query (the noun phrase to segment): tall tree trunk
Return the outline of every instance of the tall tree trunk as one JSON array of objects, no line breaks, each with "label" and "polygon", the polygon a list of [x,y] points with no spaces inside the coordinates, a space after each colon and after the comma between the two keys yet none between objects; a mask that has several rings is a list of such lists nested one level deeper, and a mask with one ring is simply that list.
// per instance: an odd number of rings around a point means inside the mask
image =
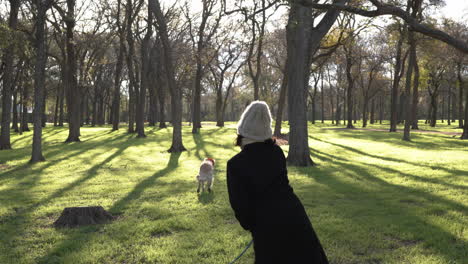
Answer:
[{"label": "tall tree trunk", "polygon": [[41,124],[44,129],[46,126],[47,118],[46,109],[46,105],[47,91],[45,88],[44,90],[43,102],[43,106],[42,109],[43,107],[42,120],[42,124]]},{"label": "tall tree trunk", "polygon": [[352,129],[354,128],[353,123],[352,125],[353,119],[353,107],[354,109],[352,94],[353,96],[354,81],[352,77],[352,51],[347,49],[346,54],[346,66],[347,88],[346,92],[347,108],[347,128]]},{"label": "tall tree trunk", "polygon": [[315,124],[316,118],[316,97],[318,85],[318,79],[316,80],[315,81],[313,95],[309,96],[311,97],[311,118],[312,124]]},{"label": "tall tree trunk", "polygon": [[419,122],[418,117],[418,111],[419,91],[419,82],[420,74],[419,67],[417,59],[417,52],[415,47],[414,50],[414,57],[415,55],[414,64],[413,90],[412,101],[412,116],[411,121],[412,119],[412,124],[411,128],[414,129],[419,129],[418,122]]},{"label": "tall tree trunk", "polygon": [[18,110],[17,112],[18,106],[18,101],[17,99],[18,93],[16,90],[13,94],[13,112],[12,125],[11,129],[15,131],[13,132],[19,132],[18,121]]},{"label": "tall tree trunk", "polygon": [[164,57],[162,49],[162,44],[160,39],[158,38],[155,43],[153,50],[155,51],[153,63],[155,70],[155,74],[154,78],[156,86],[155,87],[156,89],[157,99],[159,103],[159,128],[166,128],[166,121],[165,108],[166,100],[167,78],[167,74],[164,68]]},{"label": "tall tree trunk", "polygon": [[153,34],[152,28],[153,18],[152,12],[148,9],[147,31],[142,44],[141,51],[141,59],[142,63],[141,72],[141,85],[139,90],[138,99],[136,118],[137,133],[138,133],[137,137],[142,138],[146,137],[144,129],[144,110],[146,102],[145,100],[146,96],[146,90],[148,89],[150,76],[150,41]]},{"label": "tall tree trunk", "polygon": [[368,115],[368,108],[369,100],[367,95],[362,99],[364,99],[363,102],[363,116],[362,114],[363,121],[362,128],[367,127]]},{"label": "tall tree trunk", "polygon": [[412,122],[412,114],[411,93],[411,87],[413,74],[414,66],[416,62],[416,44],[414,38],[414,32],[410,30],[408,32],[408,40],[410,47],[409,46],[410,51],[409,58],[408,67],[406,75],[406,79],[404,95],[405,99],[404,112],[404,117],[405,121],[404,126],[403,140],[410,141],[410,130]]},{"label": "tall tree trunk", "polygon": [[[463,129],[463,133],[461,137],[461,139],[468,139],[468,92],[466,92],[465,99],[465,107],[464,120],[465,120]],[[460,115],[460,119],[462,118]],[[462,78],[458,79],[461,80],[461,79]]]},{"label": "tall tree trunk", "polygon": [[[5,49],[3,61],[5,69],[3,74],[2,105],[2,115],[0,137],[0,150],[4,150],[11,149],[10,130],[11,116],[12,98],[12,90],[14,86],[13,82],[14,54],[15,49],[13,42]],[[10,8],[9,23],[8,21],[9,28],[12,32],[16,32],[18,21],[18,15],[20,4],[20,0],[10,0]]]},{"label": "tall tree trunk", "polygon": [[30,131],[28,124],[29,120],[27,119],[29,118],[28,115],[27,102],[29,98],[29,86],[28,84],[24,84],[23,87],[23,91],[21,107],[22,107],[21,120],[21,132],[28,131]]},{"label": "tall tree trunk", "polygon": [[[310,67],[312,62],[311,57],[317,50],[323,37],[327,34],[339,15],[339,11],[330,9],[322,18],[315,28],[312,28],[313,24],[310,8],[300,5],[298,0],[291,0],[290,4],[289,19],[287,27],[287,48],[288,96],[288,114],[290,125],[288,163],[292,165],[301,166],[309,166],[314,164],[310,156],[308,140],[307,112],[306,103],[307,98],[306,89],[309,81]],[[340,4],[345,4],[348,0],[338,0],[333,3]]]},{"label": "tall tree trunk", "polygon": [[390,123],[390,128],[389,132],[397,132],[398,114],[398,100],[399,86],[401,75],[402,68],[404,64],[404,60],[402,60],[402,53],[403,37],[401,33],[397,45],[396,63],[395,64],[393,80],[392,89],[391,100]]},{"label": "tall tree trunk", "polygon": [[[463,64],[459,63],[457,65],[457,74],[459,93],[458,111],[459,121],[459,128],[464,128],[463,117],[464,116],[463,111],[463,96],[464,90],[463,92],[464,87],[463,82],[461,71],[462,71],[462,65]],[[465,123],[467,123],[468,121],[468,119],[465,118]],[[467,93],[468,95],[468,90]]]},{"label": "tall tree trunk", "polygon": [[452,108],[451,113],[452,119],[452,123],[455,123],[456,121],[457,108],[455,92],[451,87],[452,92],[451,97],[452,99],[451,100],[452,104],[451,102]]},{"label": "tall tree trunk", "polygon": [[42,124],[43,103],[45,80],[45,69],[47,57],[46,54],[45,30],[46,18],[46,14],[50,0],[37,0],[36,5],[37,11],[35,25],[36,31],[35,33],[36,61],[34,79],[34,119],[34,130],[33,137],[31,163],[39,162],[45,160],[42,153]]},{"label": "tall tree trunk", "polygon": [[121,100],[120,94],[121,78],[123,65],[124,49],[124,39],[122,35],[123,34],[119,34],[119,45],[117,58],[115,75],[114,82],[114,88],[112,106],[113,109],[112,114],[113,114],[112,121],[112,131],[115,131],[119,129],[120,117],[120,98]]},{"label": "tall tree trunk", "polygon": [[[64,121],[64,108],[65,92],[65,88],[63,80],[66,80],[66,72],[64,72],[62,79],[62,84],[59,91],[60,95],[60,105],[59,116],[58,125],[59,127],[63,127]],[[65,71],[63,67],[61,71]]]},{"label": "tall tree trunk", "polygon": [[289,141],[289,151],[287,159],[289,164],[299,166],[307,166],[314,165],[310,155],[308,140],[307,113],[307,99],[306,88],[308,84],[309,70],[310,39],[312,25],[310,8],[302,6],[295,1],[291,1],[291,7],[289,13],[289,19],[287,27],[287,51],[288,63],[287,67],[288,77],[288,105],[290,130]]},{"label": "tall tree trunk", "polygon": [[54,127],[57,127],[58,125],[59,106],[60,100],[59,87],[57,87],[57,92],[55,104],[54,111]]},{"label": "tall tree trunk", "polygon": [[442,96],[442,100],[441,115],[441,123],[444,123],[445,121],[445,115],[446,117],[445,110],[445,99],[446,97],[444,93]]},{"label": "tall tree trunk", "polygon": [[371,105],[370,120],[370,124],[374,124],[375,122],[375,99],[372,99],[371,101]]},{"label": "tall tree trunk", "polygon": [[[275,126],[273,135],[276,137],[280,137],[281,135],[281,130],[283,118],[284,108],[286,101],[287,90],[288,80],[288,72],[287,68],[285,68],[283,76],[282,83],[280,88],[280,92],[277,111],[276,116]],[[286,64],[287,66],[287,61]]]},{"label": "tall tree trunk", "polygon": [[98,101],[96,97],[92,100],[92,115],[91,126],[94,127],[97,125],[98,115]]},{"label": "tall tree trunk", "polygon": [[451,95],[452,91],[451,86],[449,83],[448,90],[448,95],[446,96],[448,96],[447,100],[448,98],[447,111],[447,122],[450,127],[451,123],[451,103],[452,105]]},{"label": "tall tree trunk", "polygon": [[321,84],[321,122],[323,125],[325,117],[324,116],[324,107],[325,109],[324,102],[324,90],[323,79],[324,79],[322,75]]},{"label": "tall tree trunk", "polygon": [[431,96],[431,104],[430,125],[431,127],[435,127],[436,126],[437,118],[438,106],[437,101],[438,97],[438,93],[436,90]]},{"label": "tall tree trunk", "polygon": [[379,99],[379,124],[382,124],[384,116],[384,107],[383,96],[380,96]]},{"label": "tall tree trunk", "polygon": [[81,118],[81,98],[80,85],[78,87],[76,73],[77,75],[76,45],[74,37],[75,17],[75,8],[76,0],[67,0],[67,17],[64,18],[66,26],[66,35],[67,57],[67,79],[67,107],[68,111],[69,133],[66,142],[79,142]]},{"label": "tall tree trunk", "polygon": [[179,152],[187,150],[183,147],[182,135],[182,93],[181,88],[177,86],[173,64],[172,51],[167,30],[167,25],[158,0],[149,0],[149,6],[156,18],[158,26],[158,30],[164,51],[164,60],[166,73],[169,86],[169,90],[171,94],[171,104],[172,112],[171,110],[173,130],[172,144],[168,152]]}]

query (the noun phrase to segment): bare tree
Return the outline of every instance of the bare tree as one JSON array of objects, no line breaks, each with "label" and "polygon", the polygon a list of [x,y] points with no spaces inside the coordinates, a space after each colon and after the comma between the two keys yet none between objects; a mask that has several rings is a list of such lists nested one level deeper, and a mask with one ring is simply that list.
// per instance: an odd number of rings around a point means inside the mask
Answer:
[{"label": "bare tree", "polygon": [[34,79],[34,129],[32,149],[31,163],[39,162],[45,160],[42,153],[42,124],[43,103],[45,80],[45,69],[47,57],[46,52],[45,30],[46,18],[46,13],[50,6],[53,0],[36,0],[32,3],[36,6],[35,35],[35,39],[36,61]]},{"label": "bare tree", "polygon": [[173,133],[172,144],[168,152],[178,152],[185,151],[182,140],[182,96],[181,89],[176,84],[173,62],[172,56],[173,56],[168,34],[166,21],[160,5],[159,0],[149,0],[149,7],[155,16],[158,26],[159,36],[161,40],[164,52],[165,71],[167,75],[168,84],[171,95],[172,120],[173,128]]},{"label": "bare tree", "polygon": [[[12,95],[14,84],[14,77],[13,73],[14,63],[14,43],[12,43],[5,49],[3,61],[4,65],[2,97],[2,118],[1,125],[0,146],[0,150],[11,149],[10,134],[11,113],[12,101]],[[20,4],[20,0],[9,0],[10,4],[10,12],[8,26],[12,32],[16,31],[18,23],[18,15]]]},{"label": "bare tree", "polygon": [[[339,11],[332,9],[326,13],[316,27],[313,27],[311,13],[311,8],[301,5],[301,0],[290,1],[290,8],[289,19],[287,27],[287,51],[288,95],[289,120],[290,124],[289,151],[287,159],[289,164],[300,166],[309,166],[314,164],[310,156],[308,140],[307,114],[306,103],[306,90],[309,78],[311,58],[320,46],[320,42],[327,33],[338,17]],[[333,2],[340,4],[346,3],[346,0],[339,0]]]}]

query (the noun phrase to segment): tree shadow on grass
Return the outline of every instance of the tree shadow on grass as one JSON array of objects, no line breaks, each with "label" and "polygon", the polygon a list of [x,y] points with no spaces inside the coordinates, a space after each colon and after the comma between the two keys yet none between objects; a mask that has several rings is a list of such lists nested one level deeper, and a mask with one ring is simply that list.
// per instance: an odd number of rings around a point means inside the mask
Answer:
[{"label": "tree shadow on grass", "polygon": [[466,147],[468,146],[466,142],[455,137],[443,135],[425,134],[419,133],[414,133],[411,135],[412,141],[402,141],[402,134],[393,133],[389,132],[388,133],[382,132],[367,131],[361,130],[347,130],[343,129],[345,130],[333,131],[340,137],[345,137],[354,139],[369,140],[371,141],[388,143],[394,145],[406,147],[422,149],[439,150],[445,150],[443,149],[452,150],[456,148],[454,147],[449,148],[433,141],[434,137],[445,140],[450,140],[450,145],[453,145],[463,151],[468,151]]},{"label": "tree shadow on grass", "polygon": [[[394,158],[375,155],[367,153],[358,149],[352,147],[339,144],[324,140],[317,138],[318,137],[309,136],[309,138],[335,146],[358,154],[361,155],[392,162],[409,164],[415,166],[424,167],[432,169],[441,170],[454,174],[459,175],[468,175],[468,171],[460,170],[448,169],[444,167],[438,166],[434,166],[426,165],[419,163],[412,162],[405,160]],[[316,150],[311,150],[312,153],[316,152]]]},{"label": "tree shadow on grass", "polygon": [[206,135],[199,133],[201,134],[192,134],[195,145],[195,156],[200,160],[204,160],[204,158],[212,157],[211,153],[208,152],[206,148],[206,144],[207,144],[204,140],[204,136]]},{"label": "tree shadow on grass", "polygon": [[[352,208],[347,208],[352,216],[361,212],[371,212],[361,216],[362,221],[369,223],[366,227],[371,226],[378,228],[377,232],[383,237],[388,236],[387,232],[392,232],[387,228],[394,225],[399,234],[410,234],[413,240],[423,242],[429,247],[445,258],[448,263],[457,259],[461,260],[463,249],[468,248],[468,243],[456,237],[442,228],[431,223],[409,207],[402,206],[397,202],[392,203],[389,199],[396,199],[401,198],[408,200],[427,202],[433,207],[439,205],[450,210],[456,211],[465,216],[468,208],[463,205],[415,188],[392,184],[377,177],[368,170],[373,166],[369,164],[361,165],[353,164],[351,161],[315,150],[314,151],[320,160],[327,162],[327,169],[315,168],[311,170],[318,170],[325,174],[320,177],[313,177],[317,182],[326,186],[332,192],[338,193],[345,199],[365,201],[364,203],[359,202],[353,203]],[[338,169],[342,175],[350,177],[356,181],[344,181],[334,174]],[[381,214],[372,214],[375,207],[384,208],[390,216]],[[344,215],[340,208],[326,207],[334,215]],[[353,236],[351,229],[348,234],[351,240]],[[463,219],[456,219],[459,223],[463,223]],[[394,198],[393,194],[400,194]],[[454,250],[447,250],[447,248],[454,248]]]},{"label": "tree shadow on grass", "polygon": [[[12,220],[15,220],[11,224],[15,229],[15,233],[11,233],[10,235],[6,236],[8,241],[15,241],[17,236],[21,236],[23,232],[26,232],[25,228],[33,213],[38,207],[49,204],[53,200],[63,196],[63,195],[97,176],[97,171],[109,162],[120,155],[129,147],[134,146],[139,144],[143,144],[143,141],[137,141],[132,144],[119,145],[122,147],[117,148],[117,150],[100,163],[93,166],[87,170],[85,174],[66,186],[52,193],[48,197],[36,202],[31,198],[23,202],[20,209]],[[48,166],[43,166],[35,172],[35,176],[29,184],[29,188],[32,188],[40,176],[40,172]],[[23,188],[17,191],[17,196],[29,197],[29,189]],[[12,189],[1,191],[7,193],[12,193]],[[80,150],[79,152],[86,152],[86,147],[84,150]],[[70,158],[70,156],[66,156],[63,160]],[[78,156],[78,153],[74,154]]]},{"label": "tree shadow on grass", "polygon": [[[161,177],[164,176],[178,168],[178,163],[181,153],[171,153],[169,161],[166,167],[158,171],[151,176],[138,183],[132,190],[114,204],[108,211],[112,214],[121,216],[125,214],[124,211],[129,204],[139,199],[145,191],[147,189],[152,187],[156,184],[156,180]],[[75,253],[83,248],[93,237],[93,232],[99,229],[99,226],[93,226],[89,227],[81,227],[72,231],[70,236],[61,240],[63,241],[51,251],[37,261],[40,263],[48,263],[53,259],[60,259],[65,254],[71,252]],[[78,230],[91,230],[91,233],[84,235]],[[64,234],[70,233],[66,229]]]}]

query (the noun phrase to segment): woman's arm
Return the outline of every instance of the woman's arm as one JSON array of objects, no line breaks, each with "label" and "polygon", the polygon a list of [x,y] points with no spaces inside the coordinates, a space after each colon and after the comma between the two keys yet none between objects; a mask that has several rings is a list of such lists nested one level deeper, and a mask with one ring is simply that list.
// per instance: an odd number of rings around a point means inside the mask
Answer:
[{"label": "woman's arm", "polygon": [[251,230],[252,227],[248,195],[245,184],[242,181],[241,175],[237,172],[234,166],[232,166],[230,160],[227,165],[227,184],[230,203],[233,210],[234,210],[235,216],[245,230]]}]

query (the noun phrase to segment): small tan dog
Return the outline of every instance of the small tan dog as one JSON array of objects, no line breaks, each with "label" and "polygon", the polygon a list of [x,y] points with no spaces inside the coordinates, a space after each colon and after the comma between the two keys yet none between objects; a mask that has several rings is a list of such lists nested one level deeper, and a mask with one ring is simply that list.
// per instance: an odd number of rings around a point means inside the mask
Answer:
[{"label": "small tan dog", "polygon": [[196,178],[198,180],[198,184],[197,193],[201,192],[200,191],[200,187],[202,188],[202,192],[206,191],[205,190],[205,183],[207,187],[209,192],[213,191],[211,189],[213,184],[214,176],[214,172],[215,160],[211,158],[205,158],[201,164],[200,167],[199,173]]}]

